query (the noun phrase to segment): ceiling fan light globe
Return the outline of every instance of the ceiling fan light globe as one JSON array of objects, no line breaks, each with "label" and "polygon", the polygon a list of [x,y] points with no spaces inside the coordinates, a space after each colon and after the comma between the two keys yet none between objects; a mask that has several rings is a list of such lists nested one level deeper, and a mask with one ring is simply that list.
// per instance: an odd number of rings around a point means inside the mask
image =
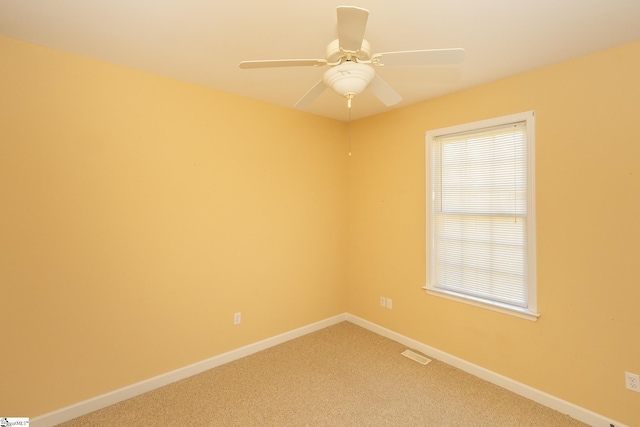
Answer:
[{"label": "ceiling fan light globe", "polygon": [[331,68],[325,72],[323,79],[326,86],[331,87],[334,91],[343,96],[347,97],[359,94],[366,88],[375,76],[375,70],[369,65],[352,62],[345,62],[337,66]]}]

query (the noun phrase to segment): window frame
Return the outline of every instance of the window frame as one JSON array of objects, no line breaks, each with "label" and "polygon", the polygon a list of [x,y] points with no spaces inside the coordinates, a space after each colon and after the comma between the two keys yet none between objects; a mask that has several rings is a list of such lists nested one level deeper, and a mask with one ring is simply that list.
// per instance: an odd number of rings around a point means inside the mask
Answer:
[{"label": "window frame", "polygon": [[[428,294],[453,300],[535,321],[540,315],[537,311],[536,239],[535,178],[535,111],[529,111],[427,131],[425,144],[426,150],[426,235],[427,249],[426,253],[427,269],[427,283],[424,288]],[[434,243],[432,238],[434,223],[433,203],[434,193],[432,185],[434,181],[433,174],[434,168],[432,163],[435,140],[440,137],[466,132],[481,131],[486,128],[511,124],[519,122],[526,122],[527,208],[527,226],[526,230],[527,250],[527,307],[521,307],[474,296],[433,286],[433,263],[432,258]]]}]

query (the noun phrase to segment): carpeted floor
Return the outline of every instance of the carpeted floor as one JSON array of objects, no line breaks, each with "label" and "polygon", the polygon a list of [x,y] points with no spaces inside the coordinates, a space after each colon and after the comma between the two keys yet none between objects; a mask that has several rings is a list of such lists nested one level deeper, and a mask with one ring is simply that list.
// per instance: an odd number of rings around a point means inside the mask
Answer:
[{"label": "carpeted floor", "polygon": [[271,348],[62,424],[66,427],[93,426],[158,426],[165,425],[190,426],[508,426],[578,427],[585,424],[436,360],[424,366],[401,355],[407,347],[347,322],[336,325]]}]

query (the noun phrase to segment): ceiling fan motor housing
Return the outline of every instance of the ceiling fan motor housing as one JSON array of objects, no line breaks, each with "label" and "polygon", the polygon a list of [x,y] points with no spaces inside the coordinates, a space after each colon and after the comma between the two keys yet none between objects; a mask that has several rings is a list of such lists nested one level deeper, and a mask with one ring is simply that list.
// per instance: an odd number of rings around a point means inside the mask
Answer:
[{"label": "ceiling fan motor housing", "polygon": [[375,76],[375,72],[372,66],[350,61],[348,61],[331,68],[324,73],[323,80],[326,86],[330,87],[340,95],[350,98],[361,93],[369,84]]},{"label": "ceiling fan motor housing", "polygon": [[369,42],[363,39],[362,44],[359,50],[355,52],[348,52],[341,49],[339,39],[337,39],[328,44],[326,51],[326,59],[329,64],[334,64],[347,61],[369,61],[371,58],[371,50]]}]

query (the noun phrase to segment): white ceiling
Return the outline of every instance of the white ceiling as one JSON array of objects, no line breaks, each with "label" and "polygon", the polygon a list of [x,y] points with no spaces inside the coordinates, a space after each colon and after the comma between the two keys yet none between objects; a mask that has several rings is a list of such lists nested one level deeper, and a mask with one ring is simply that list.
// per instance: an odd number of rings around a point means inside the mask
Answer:
[{"label": "white ceiling", "polygon": [[[290,108],[321,78],[325,68],[307,67],[242,70],[237,65],[242,60],[263,59],[324,58],[326,45],[336,37],[336,7],[342,5],[364,7],[370,12],[365,38],[371,43],[372,52],[463,47],[466,51],[466,61],[457,68],[377,68],[378,73],[405,99],[396,108],[640,39],[640,0],[354,0],[343,2],[328,0],[236,0],[224,2],[215,0],[0,0],[0,34],[46,46],[158,74]],[[305,111],[340,120],[349,119],[345,99],[328,90]],[[357,119],[390,110],[368,92],[354,98],[351,119]]]}]

